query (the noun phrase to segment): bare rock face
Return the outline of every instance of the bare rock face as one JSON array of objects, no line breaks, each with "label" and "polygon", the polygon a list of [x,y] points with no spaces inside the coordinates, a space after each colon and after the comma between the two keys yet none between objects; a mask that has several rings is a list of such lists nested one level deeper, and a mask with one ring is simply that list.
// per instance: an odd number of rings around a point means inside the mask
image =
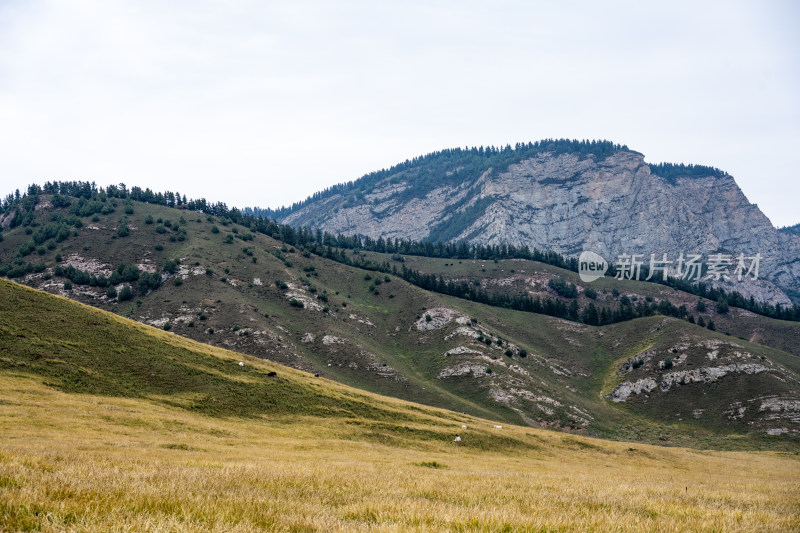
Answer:
[{"label": "bare rock face", "polygon": [[613,263],[620,254],[668,255],[674,260],[679,254],[700,253],[762,254],[758,283],[734,283],[726,287],[765,302],[790,304],[786,291],[800,292],[800,234],[777,230],[755,204],[749,202],[730,175],[721,172],[665,178],[652,172],[642,154],[622,148],[608,155],[542,152],[497,170],[490,168],[477,177],[459,182],[442,176],[441,185],[436,180],[415,196],[403,171],[374,184],[371,190],[355,199],[343,192],[312,201],[283,217],[283,222],[300,225],[313,224],[329,232],[388,238],[447,240],[493,245],[502,243],[558,252],[567,256],[577,256],[584,250],[594,251]]}]

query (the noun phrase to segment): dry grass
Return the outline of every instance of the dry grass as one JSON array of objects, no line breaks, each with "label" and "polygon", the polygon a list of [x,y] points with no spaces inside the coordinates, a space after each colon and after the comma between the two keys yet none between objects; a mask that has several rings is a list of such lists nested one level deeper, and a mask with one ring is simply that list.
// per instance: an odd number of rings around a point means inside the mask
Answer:
[{"label": "dry grass", "polygon": [[[501,432],[526,443],[529,447],[502,453],[472,450],[453,444],[425,441],[404,447],[382,445],[370,436],[369,423],[347,424],[340,419],[289,416],[257,419],[213,418],[147,400],[68,394],[43,386],[36,379],[0,373],[0,531],[537,531],[570,530],[625,531],[783,531],[800,529],[800,463],[796,455],[772,453],[722,453],[607,442],[524,428],[504,427]],[[471,419],[467,431],[442,418],[430,424],[449,425],[467,441],[472,433],[490,423]]]}]

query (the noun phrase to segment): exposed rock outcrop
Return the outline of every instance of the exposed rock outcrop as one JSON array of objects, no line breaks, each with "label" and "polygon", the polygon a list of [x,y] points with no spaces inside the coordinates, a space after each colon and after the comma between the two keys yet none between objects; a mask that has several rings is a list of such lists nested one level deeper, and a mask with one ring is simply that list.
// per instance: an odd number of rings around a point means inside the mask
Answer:
[{"label": "exposed rock outcrop", "polygon": [[376,183],[364,195],[353,197],[344,192],[323,197],[283,216],[283,222],[300,225],[314,224],[329,232],[389,238],[462,240],[484,244],[510,244],[553,251],[573,257],[589,249],[614,263],[620,254],[667,254],[675,259],[681,253],[703,253],[762,254],[758,283],[735,282],[726,286],[758,300],[785,304],[790,303],[785,290],[800,291],[800,236],[790,231],[778,231],[756,205],[749,202],[731,176],[720,171],[665,178],[653,172],[641,153],[619,148],[609,155],[542,152],[499,169],[488,168],[479,177],[458,182],[449,178],[459,165],[455,159],[452,168],[436,168],[442,179],[415,194],[406,170]]}]

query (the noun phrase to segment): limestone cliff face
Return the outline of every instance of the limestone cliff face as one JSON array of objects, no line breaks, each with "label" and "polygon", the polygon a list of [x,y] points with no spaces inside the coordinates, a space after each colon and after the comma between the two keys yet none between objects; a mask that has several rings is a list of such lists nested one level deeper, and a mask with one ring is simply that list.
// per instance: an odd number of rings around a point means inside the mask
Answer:
[{"label": "limestone cliff face", "polygon": [[465,240],[473,243],[522,245],[572,256],[589,249],[614,262],[620,253],[667,254],[674,259],[680,253],[761,253],[761,283],[728,286],[764,301],[788,303],[786,291],[800,291],[800,235],[776,230],[757,206],[749,202],[731,176],[721,172],[665,178],[653,173],[641,154],[623,148],[605,157],[571,153],[542,153],[513,163],[500,170],[489,168],[478,177],[458,182],[431,183],[424,192],[415,196],[402,172],[376,183],[355,201],[342,192],[307,204],[282,219],[285,223],[317,226],[332,233],[357,234],[383,238]]}]

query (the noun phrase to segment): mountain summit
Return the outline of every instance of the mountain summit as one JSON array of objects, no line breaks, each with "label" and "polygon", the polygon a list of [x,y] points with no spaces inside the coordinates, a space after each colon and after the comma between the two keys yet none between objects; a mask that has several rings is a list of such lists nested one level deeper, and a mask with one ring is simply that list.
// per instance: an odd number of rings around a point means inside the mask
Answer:
[{"label": "mountain summit", "polygon": [[433,153],[322,191],[291,207],[266,213],[288,225],[315,226],[329,232],[389,238],[526,246],[576,257],[584,250],[594,251],[613,263],[622,254],[642,254],[646,265],[651,254],[676,260],[680,254],[730,254],[733,261],[740,254],[761,255],[759,280],[747,283],[720,283],[755,299],[785,305],[800,293],[800,235],[778,231],[756,205],[747,200],[732,176],[716,168],[694,165],[648,164],[642,154],[606,141],[549,140],[500,148],[451,149]]}]

